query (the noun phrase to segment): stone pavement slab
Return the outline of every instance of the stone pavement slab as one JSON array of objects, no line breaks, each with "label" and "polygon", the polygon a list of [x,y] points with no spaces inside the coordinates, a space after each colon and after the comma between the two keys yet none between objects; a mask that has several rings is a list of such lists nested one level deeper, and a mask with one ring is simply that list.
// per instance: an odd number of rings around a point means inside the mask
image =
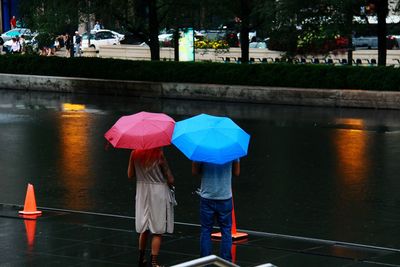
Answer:
[{"label": "stone pavement slab", "polygon": [[[64,211],[47,209],[43,211],[43,215],[34,220],[21,218],[18,214],[19,206],[5,205],[0,205],[0,266],[78,266],[136,266],[136,260],[138,255],[137,240],[138,236],[134,229],[134,219],[124,216]],[[287,237],[265,233],[250,233],[248,239],[234,242],[232,250],[234,262],[240,266],[254,266],[265,263],[271,263],[279,267],[284,266],[349,266],[353,267],[364,266],[369,267],[400,266],[400,253],[395,251],[380,249],[367,248],[362,246],[340,244],[315,240],[302,239],[298,237]],[[168,266],[199,258],[199,225],[176,222],[174,234],[164,234],[159,261]],[[218,241],[214,241],[214,253],[218,255]]]}]

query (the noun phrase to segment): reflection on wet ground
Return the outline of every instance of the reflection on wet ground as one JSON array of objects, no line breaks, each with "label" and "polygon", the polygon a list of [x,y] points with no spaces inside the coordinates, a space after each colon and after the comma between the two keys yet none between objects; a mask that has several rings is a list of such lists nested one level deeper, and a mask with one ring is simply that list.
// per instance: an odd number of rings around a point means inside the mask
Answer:
[{"label": "reflection on wet ground", "polygon": [[[250,134],[251,138],[248,156],[242,159],[242,175],[233,181],[233,188],[238,228],[256,231],[363,244],[400,249],[400,241],[395,237],[399,235],[400,182],[398,178],[400,153],[400,111],[280,106],[270,105],[151,99],[104,96],[18,92],[0,91],[0,165],[1,173],[0,203],[23,204],[26,186],[29,181],[35,185],[38,206],[96,212],[130,216],[134,215],[134,201],[135,183],[125,178],[129,151],[116,149],[104,150],[105,140],[102,136],[120,116],[134,113],[142,110],[166,113],[178,121],[200,113],[229,116]],[[190,175],[190,163],[175,147],[171,146],[164,149],[176,179],[178,206],[176,210],[176,221],[186,223],[198,223],[198,199],[195,192],[200,182]]]}]

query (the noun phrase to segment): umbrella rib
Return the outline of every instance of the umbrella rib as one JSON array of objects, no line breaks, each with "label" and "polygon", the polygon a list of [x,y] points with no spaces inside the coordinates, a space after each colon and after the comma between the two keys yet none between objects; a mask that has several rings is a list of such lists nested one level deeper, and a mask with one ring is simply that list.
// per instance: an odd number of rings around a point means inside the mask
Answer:
[{"label": "umbrella rib", "polygon": [[[154,124],[150,124],[160,130],[162,134],[163,135],[169,139],[169,143],[171,143],[171,140],[172,136],[167,135],[167,133],[165,132],[168,127],[167,127],[164,129],[160,127],[158,126],[160,125]],[[174,124],[174,122],[172,121],[166,121],[166,122]],[[164,120],[163,122],[165,122]]]},{"label": "umbrella rib", "polygon": [[[239,146],[239,147],[243,149],[243,147],[238,143],[240,142],[237,142],[231,138],[231,137],[225,134],[224,132],[220,131],[219,131],[221,135],[222,135],[226,138],[234,142],[235,144],[236,142]],[[244,132],[241,128],[239,128],[236,130],[242,131],[246,134],[248,133]]]},{"label": "umbrella rib", "polygon": [[[196,143],[200,144],[203,144],[205,139],[207,138],[207,137],[208,131],[209,133],[212,129],[211,127],[203,131],[207,132],[205,135],[204,133],[204,137],[198,142]],[[191,156],[199,149],[200,145],[197,145],[195,149],[192,151]]]}]

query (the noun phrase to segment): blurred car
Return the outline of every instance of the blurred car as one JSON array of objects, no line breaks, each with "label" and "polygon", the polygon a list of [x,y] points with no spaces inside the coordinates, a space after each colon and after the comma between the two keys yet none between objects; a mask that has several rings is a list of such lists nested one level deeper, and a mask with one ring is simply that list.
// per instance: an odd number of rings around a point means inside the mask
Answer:
[{"label": "blurred car", "polygon": [[265,49],[269,48],[267,46],[267,42],[263,41],[259,41],[261,42],[250,42],[249,44],[249,48],[258,48]]},{"label": "blurred car", "polygon": [[25,36],[25,39],[31,39],[34,35],[30,29],[24,28],[17,28],[10,30],[0,35],[0,45],[3,45],[6,41],[10,40],[14,37],[20,36],[23,35]]},{"label": "blurred car", "polygon": [[149,41],[148,40],[147,36],[144,33],[140,32],[130,32],[125,34],[125,38],[119,42],[122,44],[140,45]]},{"label": "blurred car", "polygon": [[121,41],[125,39],[125,35],[117,32],[115,31],[105,29],[101,29],[99,30],[91,30],[91,34],[94,34],[104,32],[110,32],[115,36],[117,37],[119,41]]},{"label": "blurred car", "polygon": [[352,43],[356,50],[357,49],[377,49],[378,47],[378,38],[374,36],[370,37],[357,37],[352,39]]},{"label": "blurred car", "polygon": [[166,29],[162,30],[158,36],[158,38],[159,42],[162,47],[170,47],[172,46],[173,34],[174,31],[171,29],[167,30]]},{"label": "blurred car", "polygon": [[97,51],[98,50],[100,46],[120,45],[120,41],[119,39],[112,31],[108,30],[99,30],[89,36],[90,40],[90,45],[89,42],[87,33],[82,34],[82,48],[94,47]]},{"label": "blurred car", "polygon": [[387,48],[390,49],[399,49],[400,47],[400,36],[398,35],[391,35],[387,36]]},{"label": "blurred car", "polygon": [[[11,48],[13,41],[12,39],[9,40],[3,43],[3,52],[7,53],[11,52]],[[34,37],[30,40],[25,40],[25,45],[33,45],[33,42],[35,42]]]},{"label": "blurred car", "polygon": [[110,30],[116,37],[117,35],[118,40],[121,41],[125,39],[125,35],[114,31]]},{"label": "blurred car", "polygon": [[[248,38],[249,36],[249,42],[252,42],[256,40],[257,38],[256,31],[249,31]],[[240,33],[241,32],[237,33],[237,36],[240,41]]]},{"label": "blurred car", "polygon": [[173,37],[173,30],[171,29],[169,30],[162,30],[158,36],[159,42],[171,42]]},{"label": "blurred car", "polygon": [[[171,42],[173,39],[174,30],[172,29],[168,29],[170,30],[162,30],[160,34],[158,36],[159,42]],[[194,30],[194,37],[196,40],[200,40],[204,39],[205,35],[202,32]]]},{"label": "blurred car", "polygon": [[203,38],[211,41],[220,40],[224,40],[227,33],[227,31],[225,30],[202,30],[199,32],[203,37]]},{"label": "blurred car", "polygon": [[11,46],[13,41],[11,40],[13,39],[6,41],[3,43],[2,51],[6,53],[12,52],[11,51]]},{"label": "blurred car", "polygon": [[[376,36],[368,36],[366,37],[356,37],[352,39],[352,43],[356,50],[363,49],[378,49],[378,37]],[[400,42],[400,38],[394,35],[389,35],[391,36],[387,36],[386,43],[387,49],[399,49],[400,45],[399,40]]]}]

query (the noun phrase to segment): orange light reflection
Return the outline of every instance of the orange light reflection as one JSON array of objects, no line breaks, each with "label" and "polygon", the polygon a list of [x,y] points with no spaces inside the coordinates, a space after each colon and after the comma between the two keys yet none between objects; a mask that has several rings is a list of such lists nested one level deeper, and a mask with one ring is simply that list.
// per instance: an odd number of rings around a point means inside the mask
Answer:
[{"label": "orange light reflection", "polygon": [[343,124],[350,127],[350,129],[338,129],[334,135],[334,143],[337,153],[337,172],[345,184],[351,184],[358,183],[367,178],[368,170],[369,166],[368,161],[368,154],[367,149],[368,139],[367,132],[360,129],[364,129],[364,124],[363,120],[357,119],[340,119],[339,124]]},{"label": "orange light reflection", "polygon": [[80,104],[75,104],[67,103],[63,103],[62,106],[62,110],[65,111],[84,111],[86,107],[84,106],[86,105]]},{"label": "orange light reflection", "polygon": [[65,103],[63,106],[63,110],[67,110],[61,115],[60,132],[60,148],[61,152],[60,163],[60,172],[62,176],[62,180],[67,191],[66,194],[65,207],[76,210],[87,210],[89,207],[88,189],[92,186],[92,182],[90,179],[88,165],[89,167],[89,149],[88,134],[90,130],[90,118],[88,113],[81,111],[85,109],[85,105],[81,105]]}]

